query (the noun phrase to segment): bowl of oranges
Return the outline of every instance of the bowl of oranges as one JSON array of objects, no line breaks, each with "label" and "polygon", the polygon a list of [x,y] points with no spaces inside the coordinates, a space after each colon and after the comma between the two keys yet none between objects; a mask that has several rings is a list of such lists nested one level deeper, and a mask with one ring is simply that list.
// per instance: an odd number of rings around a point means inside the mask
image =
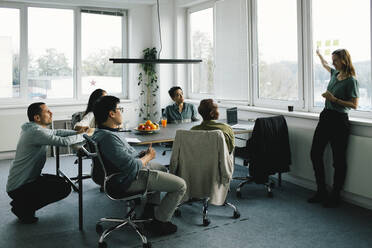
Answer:
[{"label": "bowl of oranges", "polygon": [[140,123],[135,129],[137,131],[141,133],[152,133],[160,130],[159,125],[160,124],[154,123],[150,120],[148,120],[144,123]]}]

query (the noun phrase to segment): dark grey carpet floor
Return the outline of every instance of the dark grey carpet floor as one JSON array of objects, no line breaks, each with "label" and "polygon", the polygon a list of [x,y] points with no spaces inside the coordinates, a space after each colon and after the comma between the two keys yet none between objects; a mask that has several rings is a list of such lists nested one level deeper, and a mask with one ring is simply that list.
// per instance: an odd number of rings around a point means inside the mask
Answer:
[{"label": "dark grey carpet floor", "polygon": [[[313,192],[289,183],[284,182],[282,187],[274,189],[274,198],[268,198],[263,185],[249,184],[242,191],[243,199],[238,199],[234,193],[238,182],[233,181],[231,185],[232,192],[227,199],[237,206],[241,214],[241,219],[232,219],[232,208],[210,206],[209,213],[211,224],[207,227],[202,226],[201,209],[201,204],[186,205],[181,208],[182,216],[178,218],[174,217],[172,221],[178,225],[178,233],[162,237],[158,237],[147,234],[154,247],[175,247],[179,248],[214,247],[291,248],[297,247],[342,248],[346,247],[355,248],[372,248],[372,211],[361,208],[344,202],[339,209],[325,209],[318,205],[307,204],[306,200]],[[98,236],[95,231],[96,221],[101,217],[123,216],[124,212],[123,203],[110,201],[90,179],[84,181],[84,232],[79,232],[78,227],[78,214],[77,193],[73,192],[66,199],[48,206],[38,211],[39,222],[31,225],[25,225],[18,222],[16,217],[10,212],[10,199],[5,191],[6,181],[11,160],[0,161],[0,247],[14,248],[29,247],[48,248],[71,247],[97,247]],[[142,247],[140,240],[134,232],[128,227],[114,233],[107,238],[108,247]],[[66,169],[69,175],[74,175],[73,155],[61,158],[62,167]],[[49,158],[43,172],[50,173],[55,173],[55,159]],[[244,175],[246,168],[235,166],[235,175],[240,176]],[[159,162],[168,163],[170,155],[162,156],[160,150],[158,154]],[[89,172],[89,161],[85,161],[86,168]]]}]

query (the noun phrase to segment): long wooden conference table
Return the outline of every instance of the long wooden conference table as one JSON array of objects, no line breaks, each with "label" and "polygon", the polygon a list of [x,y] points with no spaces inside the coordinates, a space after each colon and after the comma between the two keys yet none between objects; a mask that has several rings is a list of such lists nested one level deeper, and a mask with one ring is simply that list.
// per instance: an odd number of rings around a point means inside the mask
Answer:
[{"label": "long wooden conference table", "polygon": [[[152,133],[144,133],[138,132],[133,129],[123,131],[123,135],[128,139],[128,143],[135,145],[142,145],[169,142],[173,142],[175,138],[177,130],[190,130],[194,126],[200,124],[200,120],[199,122],[184,123],[176,124],[169,124],[164,128],[160,127],[160,130],[156,131]],[[59,147],[56,147],[56,175],[62,176],[69,182],[71,186],[78,194],[78,201],[79,223],[79,230],[83,230],[83,186],[82,182],[84,178],[89,178],[91,176],[84,176],[82,166],[83,168],[83,162],[84,152],[80,149],[83,145],[73,147],[73,149],[77,151],[78,163],[78,176],[71,178],[69,177],[61,170],[60,165]],[[239,119],[239,124],[244,124],[246,127],[243,129],[233,129],[235,135],[251,133],[253,130],[254,122],[248,121],[240,121]],[[130,141],[136,139],[135,143]],[[72,181],[76,180],[77,185]],[[222,123],[226,120],[221,120]]]}]

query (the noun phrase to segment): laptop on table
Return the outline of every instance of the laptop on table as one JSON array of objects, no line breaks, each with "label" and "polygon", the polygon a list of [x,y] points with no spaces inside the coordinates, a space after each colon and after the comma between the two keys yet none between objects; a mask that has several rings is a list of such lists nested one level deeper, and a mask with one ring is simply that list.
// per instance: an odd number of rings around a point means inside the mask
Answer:
[{"label": "laptop on table", "polygon": [[236,129],[240,129],[247,130],[252,129],[252,124],[239,124],[238,121],[238,116],[237,107],[232,107],[234,108],[227,108],[226,110],[226,114],[227,124],[230,125],[231,128]]}]

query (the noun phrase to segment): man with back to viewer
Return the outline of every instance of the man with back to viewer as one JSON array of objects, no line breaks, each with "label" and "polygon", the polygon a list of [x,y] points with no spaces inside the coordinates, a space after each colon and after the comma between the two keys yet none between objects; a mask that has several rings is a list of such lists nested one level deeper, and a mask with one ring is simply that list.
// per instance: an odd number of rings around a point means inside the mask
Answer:
[{"label": "man with back to viewer", "polygon": [[203,99],[202,101],[201,99],[198,109],[199,114],[203,117],[203,122],[199,125],[192,127],[191,130],[220,130],[224,133],[225,140],[230,154],[233,150],[235,145],[234,139],[235,139],[234,133],[231,127],[223,123],[215,121],[219,119],[219,115],[218,106],[213,100],[214,99]]},{"label": "man with back to viewer", "polygon": [[[10,203],[12,212],[17,216],[22,223],[28,224],[37,222],[38,218],[35,215],[35,211],[49,204],[60,200],[68,196],[71,191],[70,185],[61,177],[55,175],[45,174],[40,174],[45,164],[46,160],[47,145],[60,146],[67,146],[84,141],[83,135],[71,130],[51,130],[46,127],[52,123],[52,113],[44,102],[37,102],[31,104],[28,108],[27,113],[29,121],[23,124],[19,140],[17,145],[15,159],[12,161],[9,172],[6,190],[9,196],[13,199]],[[87,131],[88,135],[92,136],[94,129],[85,129],[80,132]]]}]

